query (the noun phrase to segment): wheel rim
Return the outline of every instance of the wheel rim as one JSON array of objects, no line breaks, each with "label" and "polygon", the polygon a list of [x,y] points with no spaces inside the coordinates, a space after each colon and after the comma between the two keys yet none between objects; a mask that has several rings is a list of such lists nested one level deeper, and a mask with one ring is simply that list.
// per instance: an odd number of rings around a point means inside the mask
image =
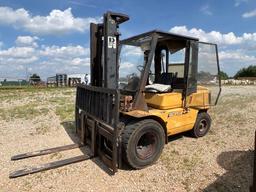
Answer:
[{"label": "wheel rim", "polygon": [[148,132],[144,134],[143,134],[138,141],[136,145],[136,152],[139,158],[144,160],[149,158],[154,154],[156,150],[157,138],[156,134],[153,132]]},{"label": "wheel rim", "polygon": [[200,133],[204,133],[207,129],[208,125],[206,120],[204,119],[202,119],[199,124],[199,131]]}]

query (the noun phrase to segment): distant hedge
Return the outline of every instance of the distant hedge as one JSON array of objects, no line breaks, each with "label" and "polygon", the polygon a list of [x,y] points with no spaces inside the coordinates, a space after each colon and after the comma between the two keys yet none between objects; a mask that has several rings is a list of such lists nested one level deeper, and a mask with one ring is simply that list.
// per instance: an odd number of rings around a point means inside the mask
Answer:
[{"label": "distant hedge", "polygon": [[220,78],[223,80],[225,80],[229,78],[227,74],[228,73],[223,72],[225,71],[220,71]]},{"label": "distant hedge", "polygon": [[243,68],[238,71],[234,77],[236,78],[241,77],[256,77],[256,65],[252,65],[246,68]]},{"label": "distant hedge", "polygon": [[4,82],[0,82],[1,85],[4,86],[21,86],[28,85],[28,82],[26,81],[2,81]]}]

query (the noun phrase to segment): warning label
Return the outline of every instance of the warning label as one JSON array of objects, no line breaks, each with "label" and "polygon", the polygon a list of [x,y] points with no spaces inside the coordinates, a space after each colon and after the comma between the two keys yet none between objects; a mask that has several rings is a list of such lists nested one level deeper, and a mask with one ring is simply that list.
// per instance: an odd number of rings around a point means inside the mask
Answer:
[{"label": "warning label", "polygon": [[108,36],[108,48],[112,48],[116,49],[116,37],[112,36]]}]

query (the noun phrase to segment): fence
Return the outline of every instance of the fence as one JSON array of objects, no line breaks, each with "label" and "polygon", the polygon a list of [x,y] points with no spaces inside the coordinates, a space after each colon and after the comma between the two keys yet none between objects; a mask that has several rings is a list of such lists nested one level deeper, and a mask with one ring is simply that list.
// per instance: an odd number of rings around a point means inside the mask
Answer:
[{"label": "fence", "polygon": [[256,80],[242,79],[228,79],[226,80],[221,80],[221,84],[226,85],[256,85]]}]

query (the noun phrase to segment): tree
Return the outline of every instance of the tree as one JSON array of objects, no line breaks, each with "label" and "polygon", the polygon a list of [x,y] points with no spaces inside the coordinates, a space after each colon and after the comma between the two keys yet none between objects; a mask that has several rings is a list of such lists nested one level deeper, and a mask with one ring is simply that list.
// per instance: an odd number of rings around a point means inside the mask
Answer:
[{"label": "tree", "polygon": [[241,77],[256,77],[256,65],[250,65],[249,67],[240,69],[236,74],[234,77],[236,78]]},{"label": "tree", "polygon": [[35,73],[36,74],[32,74],[29,79],[30,83],[32,84],[36,84],[40,82],[41,80],[40,76]]},{"label": "tree", "polygon": [[220,76],[221,80],[225,80],[229,78],[228,77],[227,73],[223,72],[225,71],[220,71]]},{"label": "tree", "polygon": [[202,71],[201,70],[198,74],[198,80],[203,81],[208,81],[214,78],[215,77],[208,72]]}]

